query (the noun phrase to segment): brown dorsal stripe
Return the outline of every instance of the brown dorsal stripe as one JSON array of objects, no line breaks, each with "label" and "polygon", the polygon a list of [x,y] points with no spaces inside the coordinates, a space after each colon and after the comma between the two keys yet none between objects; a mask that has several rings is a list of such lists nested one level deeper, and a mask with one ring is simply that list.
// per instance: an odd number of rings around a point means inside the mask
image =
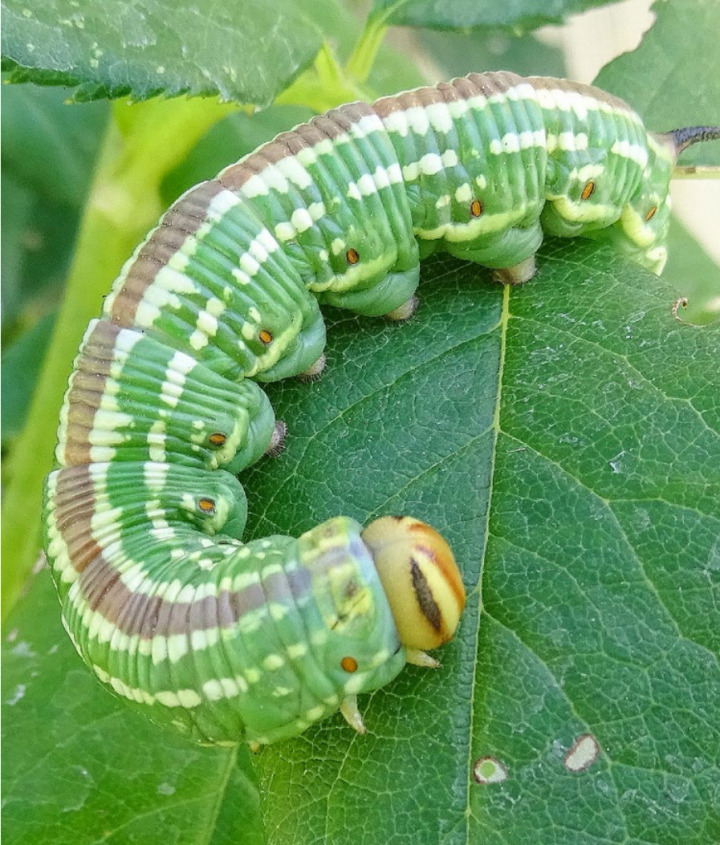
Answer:
[{"label": "brown dorsal stripe", "polygon": [[518,75],[507,72],[472,74],[466,77],[457,78],[433,87],[423,87],[401,94],[381,98],[373,104],[373,109],[382,118],[394,112],[418,106],[422,107],[437,103],[446,103],[476,97],[481,94],[487,96],[498,93],[502,93],[521,83],[523,79]]},{"label": "brown dorsal stripe", "polygon": [[114,353],[115,342],[120,329],[106,321],[99,321],[85,340],[75,363],[75,372],[71,378],[69,391],[66,398],[67,414],[67,426],[63,454],[67,466],[86,464],[90,462],[90,450],[89,435],[93,425],[94,417],[104,395]]},{"label": "brown dorsal stripe", "polygon": [[122,286],[113,302],[110,316],[116,324],[127,327],[134,325],[137,308],[147,289],[153,282],[157,273],[180,248],[188,237],[197,232],[207,215],[207,210],[214,197],[226,189],[218,180],[211,180],[199,184],[175,203],[164,216],[159,227],[154,230],[129,268]]},{"label": "brown dorsal stripe", "polygon": [[313,117],[310,122],[298,126],[290,132],[282,132],[273,140],[259,147],[256,151],[225,170],[220,178],[222,185],[231,190],[239,190],[251,177],[260,173],[269,165],[274,165],[283,159],[296,155],[302,149],[315,146],[325,140],[334,140],[352,128],[362,117],[375,114],[373,107],[366,103],[358,102],[345,105],[321,115]]},{"label": "brown dorsal stripe", "polygon": [[81,591],[91,608],[126,635],[149,639],[157,635],[166,637],[177,634],[189,634],[193,631],[217,627],[232,628],[244,614],[262,607],[266,602],[266,594],[285,594],[288,584],[293,595],[299,595],[308,590],[310,574],[300,570],[272,574],[261,583],[252,584],[238,591],[222,591],[216,596],[208,596],[193,602],[169,601],[161,597],[131,592],[121,580],[117,571],[100,551],[84,568],[80,576]]},{"label": "brown dorsal stripe", "polygon": [[67,546],[73,568],[79,573],[81,593],[90,606],[123,633],[149,638],[157,634],[167,636],[215,627],[231,627],[247,612],[261,607],[268,599],[282,602],[299,601],[311,590],[311,573],[303,567],[272,574],[259,582],[237,591],[227,591],[193,602],[176,602],[145,594],[134,593],[120,580],[118,571],[105,556],[105,551],[93,537],[92,520],[96,506],[94,482],[87,467],[81,466],[58,471],[54,513],[56,526]]},{"label": "brown dorsal stripe", "polygon": [[535,89],[568,91],[591,97],[601,102],[605,102],[618,109],[636,115],[635,111],[624,101],[598,88],[569,80],[550,77],[528,77],[526,81],[530,83]]}]

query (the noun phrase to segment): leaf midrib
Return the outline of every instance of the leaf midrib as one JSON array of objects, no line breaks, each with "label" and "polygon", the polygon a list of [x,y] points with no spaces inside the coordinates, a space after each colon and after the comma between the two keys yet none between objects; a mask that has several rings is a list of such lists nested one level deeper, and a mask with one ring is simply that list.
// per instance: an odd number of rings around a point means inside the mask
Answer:
[{"label": "leaf midrib", "polygon": [[483,541],[477,582],[469,596],[477,595],[478,607],[478,628],[476,633],[473,660],[472,682],[469,699],[470,710],[468,724],[467,757],[466,765],[465,840],[468,845],[472,842],[470,828],[472,813],[470,802],[474,716],[475,689],[477,685],[479,638],[483,612],[481,587],[488,545],[490,526],[490,518],[493,502],[497,449],[500,432],[500,423],[504,369],[507,349],[507,329],[510,316],[509,308],[511,285],[504,285],[500,320],[497,325],[500,331],[500,348],[498,365],[496,397],[492,424],[493,438],[490,454],[490,466],[488,496]]}]

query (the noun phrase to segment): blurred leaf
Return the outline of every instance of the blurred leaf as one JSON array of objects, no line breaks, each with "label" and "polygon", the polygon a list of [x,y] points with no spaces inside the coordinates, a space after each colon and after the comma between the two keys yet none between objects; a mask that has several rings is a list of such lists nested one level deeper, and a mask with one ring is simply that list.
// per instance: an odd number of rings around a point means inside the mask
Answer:
[{"label": "blurred leaf", "polygon": [[534,29],[549,23],[560,23],[569,16],[591,8],[608,5],[615,0],[486,0],[480,3],[475,0],[374,0],[374,14],[383,19],[386,24],[455,29],[471,27],[511,27],[516,34]]},{"label": "blurred leaf", "polygon": [[106,103],[71,108],[63,102],[63,92],[26,85],[21,87],[6,86],[3,92],[2,150],[3,205],[2,254],[3,345],[57,306],[73,248],[82,208],[109,111]]},{"label": "blurred leaf", "polygon": [[252,115],[238,113],[232,114],[216,124],[169,174],[162,183],[161,191],[164,204],[169,205],[183,192],[199,182],[213,177],[222,169],[236,161],[279,133],[311,118],[313,113],[309,108],[297,106],[273,106]]},{"label": "blurred leaf", "polygon": [[[470,596],[457,641],[443,649],[438,673],[409,666],[393,684],[360,700],[369,734],[356,737],[339,716],[257,755],[262,810],[268,843],[488,843],[561,842],[570,845],[640,842],[703,845],[717,839],[718,723],[720,719],[719,622],[720,371],[717,366],[718,330],[684,327],[670,315],[675,292],[664,282],[587,242],[551,243],[542,250],[539,276],[525,287],[503,291],[479,268],[447,259],[425,262],[419,314],[402,327],[331,311],[327,371],[316,383],[281,382],[267,388],[275,408],[291,429],[283,456],[264,460],[243,475],[252,509],[249,536],[301,531],[338,512],[366,521],[379,513],[407,512],[426,519],[447,534],[462,568]],[[29,841],[50,829],[53,842],[246,842],[237,814],[248,805],[242,779],[226,752],[187,749],[141,720],[92,682],[61,631],[44,572],[8,624],[11,674],[5,678],[5,832],[11,842]],[[567,771],[564,756],[585,733],[600,743],[600,758],[582,772]],[[476,760],[495,757],[507,771],[505,781],[480,786],[472,776]]]},{"label": "blurred leaf", "polygon": [[435,31],[427,30],[420,33],[420,41],[443,71],[443,76],[447,78],[491,70],[510,70],[525,76],[531,75],[564,76],[565,64],[562,52],[539,41],[531,35],[512,37],[501,31],[494,32],[480,31],[466,34],[448,31]]},{"label": "blurred leaf", "polygon": [[42,88],[29,84],[21,86],[5,86],[3,90],[2,164],[18,181],[48,202],[81,208],[85,200],[92,173],[92,169],[109,116],[109,106],[106,102],[70,106],[66,101],[67,91]]},{"label": "blurred leaf", "polygon": [[26,250],[25,233],[30,230],[33,207],[33,193],[15,179],[2,167],[2,246],[0,253],[2,264],[2,323],[17,317],[22,305],[22,262]]},{"label": "blurred leaf", "polygon": [[[696,324],[704,324],[720,318],[720,267],[704,250],[677,218],[673,216],[668,243],[669,259],[663,275],[677,290],[679,295],[688,298],[688,309],[679,311],[679,315],[683,320]],[[716,302],[713,308],[709,306],[712,301]]]},{"label": "blurred leaf", "polygon": [[109,5],[80,0],[4,0],[3,68],[11,71],[11,81],[32,81],[40,84],[78,86],[73,96],[76,100],[129,96],[138,101],[160,94],[219,95],[222,99],[265,106],[311,63],[321,44],[321,34],[305,9],[313,7],[313,0],[291,3],[280,0],[203,0],[198,4],[180,4],[159,0],[117,0]]},{"label": "blurred leaf", "polygon": [[18,436],[23,427],[32,396],[33,389],[40,371],[54,325],[55,315],[49,313],[5,352],[2,357],[2,376],[0,380],[2,391],[2,434],[3,446],[9,440]]},{"label": "blurred leaf", "polygon": [[[77,208],[63,204],[47,203],[37,194],[17,188],[11,176],[3,190],[4,215],[14,218],[7,228],[3,227],[3,245],[8,244],[9,250],[4,263],[7,272],[3,272],[2,300],[3,304],[3,327],[10,330],[3,338],[4,344],[19,331],[32,325],[56,306],[60,299],[74,245],[80,214]],[[23,197],[18,206],[19,215],[15,218],[17,197]]]},{"label": "blurred leaf", "polygon": [[[656,0],[652,7],[657,19],[637,49],[612,61],[602,69],[594,84],[626,100],[642,115],[647,126],[659,132],[692,125],[720,125],[720,62],[718,58],[718,33],[720,29],[720,4],[715,0],[685,0],[680,4],[662,0]],[[697,144],[682,154],[681,164],[720,164],[720,142]]]}]

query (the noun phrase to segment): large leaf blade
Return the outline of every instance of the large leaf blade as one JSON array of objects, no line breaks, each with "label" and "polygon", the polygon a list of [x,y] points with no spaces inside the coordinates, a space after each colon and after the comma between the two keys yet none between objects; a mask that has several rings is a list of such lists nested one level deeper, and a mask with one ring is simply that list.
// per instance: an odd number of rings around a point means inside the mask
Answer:
[{"label": "large leaf blade", "polygon": [[220,95],[221,99],[266,106],[312,61],[321,44],[321,35],[311,16],[298,4],[252,0],[208,0],[196,6],[153,0],[136,3],[120,0],[110,5],[62,0],[48,2],[5,0],[4,5],[3,45],[4,67],[13,81],[78,87],[73,96],[77,101],[126,96],[141,100],[160,94]]},{"label": "large leaf blade", "polygon": [[560,23],[569,16],[590,8],[606,5],[613,0],[510,0],[491,0],[480,4],[472,0],[450,0],[440,3],[435,0],[375,0],[375,14],[389,24],[445,29],[458,29],[471,27],[502,28],[512,29],[515,33],[528,31],[550,23]]},{"label": "large leaf blade", "polygon": [[[376,841],[386,835],[394,842],[429,841],[525,841],[537,830],[549,837],[564,828],[567,842],[619,841],[701,842],[715,824],[710,771],[718,765],[718,738],[706,728],[717,721],[720,678],[709,638],[717,626],[717,584],[710,583],[720,522],[710,506],[719,490],[718,379],[713,363],[719,335],[679,324],[671,314],[673,292],[657,279],[581,244],[548,249],[538,280],[510,295],[506,342],[501,341],[503,320],[488,322],[480,304],[487,292],[458,287],[450,320],[441,303],[460,280],[471,285],[478,271],[432,264],[425,275],[441,276],[424,293],[449,347],[477,345],[476,369],[502,370],[502,387],[494,399],[480,388],[476,408],[456,415],[461,435],[443,456],[431,445],[428,469],[389,500],[380,478],[382,465],[403,464],[402,441],[416,431],[419,442],[433,442],[433,408],[463,391],[456,377],[468,368],[450,356],[432,391],[403,400],[392,430],[381,440],[366,417],[342,433],[355,463],[364,431],[382,455],[369,458],[362,508],[416,511],[446,528],[462,563],[471,597],[458,642],[443,652],[444,669],[434,676],[412,668],[365,707],[371,738],[342,741],[342,722],[321,726],[296,742],[267,750],[258,761],[268,834],[272,842],[292,841],[292,830],[332,842]],[[262,530],[296,520],[319,499],[335,506],[337,494],[318,495],[313,488],[336,489],[342,461],[333,451],[339,432],[327,440],[333,480],[320,481],[307,441],[321,436],[317,428],[289,447],[290,483],[280,490],[276,466],[262,466],[253,473],[262,482],[251,502],[268,502],[255,523]],[[584,773],[569,772],[562,761],[573,745],[585,733],[596,737],[601,758]],[[472,780],[473,761],[494,757],[508,770],[504,783],[480,786]],[[276,388],[281,413],[298,399],[295,387]],[[337,362],[363,381],[368,357]],[[471,299],[477,299],[478,332],[463,334]],[[482,554],[487,487],[492,489],[487,552]],[[357,479],[349,474],[346,507],[357,508]],[[435,334],[430,328],[416,347],[422,362]],[[498,400],[497,446],[487,426]],[[692,585],[691,595],[677,591],[677,577]],[[656,835],[649,832],[656,813],[665,821]],[[276,521],[284,497],[290,516]],[[487,354],[488,338],[505,360]],[[706,732],[703,756],[696,741],[700,731]]]}]

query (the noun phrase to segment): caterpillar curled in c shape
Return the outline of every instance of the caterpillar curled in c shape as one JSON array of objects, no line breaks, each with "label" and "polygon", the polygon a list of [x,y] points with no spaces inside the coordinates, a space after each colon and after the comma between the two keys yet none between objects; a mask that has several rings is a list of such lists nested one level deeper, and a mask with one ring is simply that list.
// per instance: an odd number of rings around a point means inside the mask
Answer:
[{"label": "caterpillar curled in c shape", "polygon": [[275,536],[243,544],[246,500],[236,474],[267,452],[275,435],[274,414],[259,383],[321,371],[326,334],[318,303],[330,303],[364,315],[411,316],[421,259],[438,249],[494,269],[502,282],[528,281],[543,234],[588,237],[611,245],[657,273],[663,268],[669,215],[668,186],[677,155],[691,142],[720,138],[720,128],[698,127],[651,135],[628,105],[602,91],[563,80],[488,73],[329,111],[279,137],[180,197],[125,265],[105,302],[101,318],[90,323],[75,363],[61,415],[56,469],[45,480],[45,545],[69,634],[82,657],[102,681],[153,716],[204,742],[264,744],[293,736],[339,709],[354,728],[364,730],[355,696],[390,682],[407,662],[438,665],[425,653],[453,637],[465,602],[464,586],[450,549],[438,532],[410,517],[382,517],[364,529],[350,518],[333,518],[297,538]]}]

